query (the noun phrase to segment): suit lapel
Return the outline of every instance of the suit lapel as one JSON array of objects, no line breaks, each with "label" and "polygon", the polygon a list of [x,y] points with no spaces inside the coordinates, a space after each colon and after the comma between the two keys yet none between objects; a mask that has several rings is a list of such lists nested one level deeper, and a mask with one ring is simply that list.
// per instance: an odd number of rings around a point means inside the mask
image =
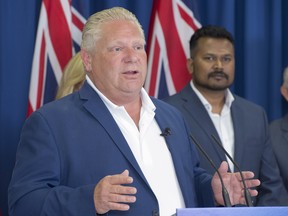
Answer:
[{"label": "suit lapel", "polygon": [[119,149],[122,153],[135,169],[147,184],[149,185],[136,160],[128,144],[113,117],[97,93],[85,82],[84,86],[82,88],[79,93],[82,100],[87,100],[83,105],[86,110],[99,122],[110,136],[114,143]]},{"label": "suit lapel", "polygon": [[243,129],[245,128],[243,120],[244,118],[243,113],[244,113],[238,105],[238,101],[236,95],[235,97],[234,95],[235,99],[232,104],[231,108],[231,112],[234,130],[234,142],[235,140],[234,146],[235,144],[234,153],[234,159],[240,167],[243,160],[245,144],[244,146],[244,140],[245,136],[244,131]]},{"label": "suit lapel", "polygon": [[[199,127],[196,127],[201,129],[203,133],[205,133],[208,138],[206,143],[201,143],[204,147],[209,148],[213,148],[220,161],[226,160],[224,153],[219,148],[214,142],[211,137],[212,134],[215,135],[218,140],[220,140],[220,138],[216,129],[206,109],[196,94],[191,87],[189,83],[183,90],[181,93],[183,100],[187,102],[183,104],[186,110],[192,117]],[[191,132],[193,136],[193,132],[194,128],[191,128]],[[197,135],[197,131],[195,132],[195,135]]]}]

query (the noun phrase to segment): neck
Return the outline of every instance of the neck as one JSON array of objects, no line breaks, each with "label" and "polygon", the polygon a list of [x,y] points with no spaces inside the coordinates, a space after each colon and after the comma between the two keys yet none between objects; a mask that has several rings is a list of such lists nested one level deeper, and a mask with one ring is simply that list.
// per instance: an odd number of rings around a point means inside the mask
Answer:
[{"label": "neck", "polygon": [[222,110],[225,103],[225,92],[226,90],[221,91],[207,90],[200,90],[198,89],[205,98],[211,105],[212,107],[212,113],[215,113],[220,114]]}]

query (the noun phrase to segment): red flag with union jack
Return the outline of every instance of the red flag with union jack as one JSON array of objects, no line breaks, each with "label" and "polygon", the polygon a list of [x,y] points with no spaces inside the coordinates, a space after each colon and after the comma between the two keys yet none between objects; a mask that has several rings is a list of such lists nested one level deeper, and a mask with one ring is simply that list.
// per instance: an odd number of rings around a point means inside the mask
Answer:
[{"label": "red flag with union jack", "polygon": [[61,78],[63,69],[71,58],[74,53],[79,50],[79,46],[81,42],[81,34],[84,24],[86,21],[84,17],[71,5],[71,0],[42,0],[35,45],[30,83],[29,98],[29,102],[27,115],[29,115],[44,104],[55,99],[56,90]]},{"label": "red flag with union jack", "polygon": [[161,99],[177,92],[183,88],[191,78],[186,67],[186,59],[189,58],[189,41],[191,36],[201,25],[196,19],[191,9],[188,5],[192,1],[170,0],[154,0],[150,24],[147,47],[148,57],[148,71],[145,84],[145,88],[150,95]]}]

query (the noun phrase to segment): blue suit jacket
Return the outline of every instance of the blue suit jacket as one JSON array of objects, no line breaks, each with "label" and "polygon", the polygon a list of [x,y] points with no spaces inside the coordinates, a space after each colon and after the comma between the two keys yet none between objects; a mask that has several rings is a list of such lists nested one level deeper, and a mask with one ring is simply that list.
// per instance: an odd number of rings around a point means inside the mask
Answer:
[{"label": "blue suit jacket", "polygon": [[280,173],[284,181],[284,186],[285,184],[287,191],[288,189],[288,165],[287,161],[288,153],[288,114],[286,114],[283,118],[273,121],[270,125],[271,138],[273,147],[278,165],[279,165]]},{"label": "blue suit jacket", "polygon": [[[231,108],[231,112],[234,130],[235,140],[235,151],[234,158],[242,171],[250,171],[254,172],[256,178],[260,179],[261,185],[258,190],[259,194],[256,200],[256,205],[288,205],[288,198],[279,174],[279,170],[274,156],[270,139],[266,114],[264,110],[258,106],[244,99],[234,95],[235,99],[232,104]],[[214,142],[210,135],[214,134],[220,140],[218,133],[210,117],[201,101],[192,89],[189,83],[184,89],[177,94],[165,99],[165,101],[175,106],[181,111],[191,130],[191,134],[196,138],[218,167],[222,161],[226,160],[224,153]],[[215,173],[209,162],[204,157],[200,157],[200,166],[205,169],[210,173]]]},{"label": "blue suit jacket", "polygon": [[[133,184],[137,189],[137,202],[130,205],[130,210],[122,212],[110,210],[109,215],[157,215],[159,208],[157,200],[129,147],[125,139],[112,116],[98,95],[86,82],[81,90],[62,99],[48,104],[32,114],[26,121],[22,131],[16,158],[16,163],[9,189],[9,206],[11,216],[46,215],[77,216],[82,215],[89,216],[96,215],[93,199],[94,186],[104,177],[108,175],[118,174],[127,169],[134,180]],[[156,120],[162,131],[168,126],[171,130],[171,134],[165,138],[172,157],[178,179],[183,195],[186,207],[207,206],[213,206],[213,199],[211,187],[211,176],[198,166],[199,160],[197,152],[189,140],[185,123],[179,111],[173,107],[161,101],[153,99],[156,109]]]}]

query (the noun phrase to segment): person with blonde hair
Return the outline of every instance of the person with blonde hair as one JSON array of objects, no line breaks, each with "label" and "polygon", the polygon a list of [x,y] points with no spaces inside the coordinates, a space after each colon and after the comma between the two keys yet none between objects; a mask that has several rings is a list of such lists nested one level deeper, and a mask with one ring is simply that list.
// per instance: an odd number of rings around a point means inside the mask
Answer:
[{"label": "person with blonde hair", "polygon": [[[286,113],[282,118],[272,121],[269,126],[271,137],[273,148],[280,171],[280,174],[284,182],[287,192],[288,190],[288,168],[287,164],[288,146],[288,113]],[[280,88],[280,91],[284,99],[288,102],[288,68],[287,66],[284,70],[283,75],[283,83]]]},{"label": "person with blonde hair", "polygon": [[77,52],[71,59],[65,67],[63,73],[57,92],[56,97],[56,99],[59,99],[75,91],[80,89],[83,84],[85,80],[85,73],[84,68],[81,57],[80,52]]},{"label": "person with blonde hair", "polygon": [[[147,71],[147,59],[144,33],[134,14],[123,8],[116,7],[98,12],[90,17],[84,27],[81,48],[81,55],[87,76],[81,89],[61,99],[45,105],[31,115],[24,125],[17,153],[16,163],[9,189],[9,200],[10,216],[27,215],[33,216],[46,215],[77,216],[81,215],[90,216],[101,215],[166,216],[174,214],[177,208],[223,205],[222,188],[218,175],[211,176],[198,167],[198,157],[194,146],[188,137],[186,125],[179,111],[164,102],[148,96],[143,87]],[[224,162],[218,170],[229,192],[232,205],[245,202],[242,191],[243,187],[239,173],[227,173],[228,165]],[[255,188],[260,184],[252,172],[244,172],[244,177],[253,197],[257,195]],[[168,126],[171,134],[163,135]]]}]

